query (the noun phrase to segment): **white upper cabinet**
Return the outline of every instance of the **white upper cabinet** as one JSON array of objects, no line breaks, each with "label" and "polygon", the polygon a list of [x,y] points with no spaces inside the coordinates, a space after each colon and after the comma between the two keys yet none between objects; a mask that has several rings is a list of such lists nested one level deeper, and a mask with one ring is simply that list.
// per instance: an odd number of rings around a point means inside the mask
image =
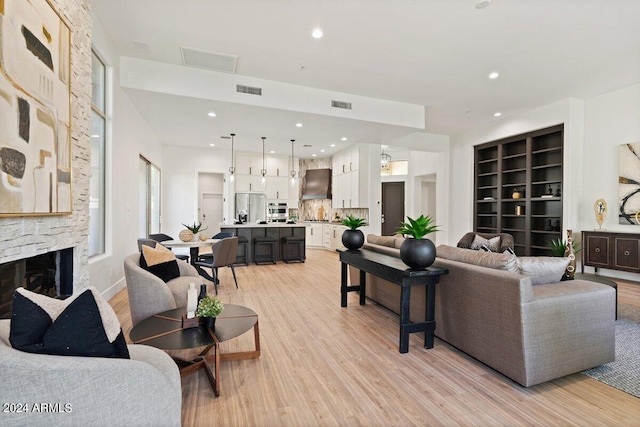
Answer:
[{"label": "white upper cabinet", "polygon": [[288,177],[290,168],[290,156],[284,156],[270,155],[266,157],[267,171],[268,176]]}]

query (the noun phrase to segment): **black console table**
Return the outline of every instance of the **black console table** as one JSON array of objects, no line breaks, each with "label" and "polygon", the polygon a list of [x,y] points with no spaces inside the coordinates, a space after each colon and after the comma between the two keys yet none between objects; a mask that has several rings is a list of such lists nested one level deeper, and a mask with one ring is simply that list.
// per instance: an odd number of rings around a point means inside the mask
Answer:
[{"label": "black console table", "polygon": [[[399,353],[408,353],[409,333],[425,332],[425,348],[433,348],[434,344],[435,316],[435,286],[439,281],[441,275],[448,274],[448,270],[430,267],[426,270],[411,270],[398,258],[383,254],[374,251],[363,249],[353,251],[338,249],[341,265],[341,307],[347,307],[347,292],[360,292],[360,305],[365,305],[366,289],[366,273],[380,277],[401,287],[400,304]],[[410,320],[410,302],[411,290],[412,286],[426,286],[425,322],[413,323]],[[347,265],[352,265],[360,270],[359,285],[347,286]]]}]

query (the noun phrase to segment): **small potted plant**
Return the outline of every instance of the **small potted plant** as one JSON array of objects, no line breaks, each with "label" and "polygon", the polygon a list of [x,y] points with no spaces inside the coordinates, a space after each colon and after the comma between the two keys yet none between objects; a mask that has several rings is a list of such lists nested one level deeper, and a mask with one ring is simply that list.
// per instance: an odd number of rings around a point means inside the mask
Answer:
[{"label": "small potted plant", "polygon": [[195,223],[195,221],[193,225],[189,225],[182,223],[182,225],[187,228],[179,233],[179,237],[182,241],[187,242],[191,241],[197,236],[200,231],[205,231],[208,227],[203,228],[202,230],[202,226],[201,222]]},{"label": "small potted plant", "polygon": [[[561,238],[558,238],[547,243],[547,245],[554,257],[564,257],[567,247],[567,242],[562,240]],[[581,250],[580,244],[576,241],[572,241],[573,252],[576,254]]]},{"label": "small potted plant", "polygon": [[217,297],[212,295],[208,295],[201,299],[198,305],[197,312],[197,316],[204,319],[205,326],[209,328],[214,328],[215,324],[216,317],[223,311],[224,307],[223,302]]},{"label": "small potted plant", "polygon": [[411,237],[405,239],[400,248],[400,256],[403,262],[408,265],[411,269],[418,270],[423,270],[432,265],[435,260],[436,254],[435,244],[429,239],[423,238],[428,234],[438,231],[437,225],[432,224],[432,217],[421,215],[417,220],[407,216],[408,222],[402,222],[400,227],[396,233]]},{"label": "small potted plant", "polygon": [[356,250],[360,248],[364,243],[364,235],[362,231],[357,229],[360,227],[366,225],[365,220],[361,218],[354,217],[352,214],[343,219],[342,224],[348,227],[349,229],[344,231],[342,235],[342,242],[345,247],[350,250]]}]

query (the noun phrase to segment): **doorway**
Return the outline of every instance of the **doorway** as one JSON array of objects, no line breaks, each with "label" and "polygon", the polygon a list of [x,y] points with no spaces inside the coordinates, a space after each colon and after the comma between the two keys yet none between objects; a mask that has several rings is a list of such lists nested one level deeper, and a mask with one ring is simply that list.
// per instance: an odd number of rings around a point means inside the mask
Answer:
[{"label": "doorway", "polygon": [[382,235],[394,235],[405,218],[405,184],[402,180],[401,182],[382,182]]},{"label": "doorway", "polygon": [[202,228],[205,229],[208,236],[212,236],[216,234],[220,231],[220,224],[224,222],[223,207],[224,202],[223,191],[223,186],[224,180],[222,174],[210,173],[198,173],[198,219],[202,224]]}]

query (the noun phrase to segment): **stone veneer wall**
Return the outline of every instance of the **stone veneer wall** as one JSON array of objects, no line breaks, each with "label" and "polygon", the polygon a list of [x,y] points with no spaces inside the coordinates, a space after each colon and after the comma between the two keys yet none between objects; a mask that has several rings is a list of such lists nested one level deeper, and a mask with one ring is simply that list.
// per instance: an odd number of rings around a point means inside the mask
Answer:
[{"label": "stone veneer wall", "polygon": [[64,248],[74,247],[74,291],[88,285],[89,278],[88,259],[90,152],[89,121],[91,110],[91,31],[90,0],[50,0],[50,3],[71,29],[71,126],[72,150],[71,154],[73,211],[71,215],[51,216],[0,218],[0,264]]}]

